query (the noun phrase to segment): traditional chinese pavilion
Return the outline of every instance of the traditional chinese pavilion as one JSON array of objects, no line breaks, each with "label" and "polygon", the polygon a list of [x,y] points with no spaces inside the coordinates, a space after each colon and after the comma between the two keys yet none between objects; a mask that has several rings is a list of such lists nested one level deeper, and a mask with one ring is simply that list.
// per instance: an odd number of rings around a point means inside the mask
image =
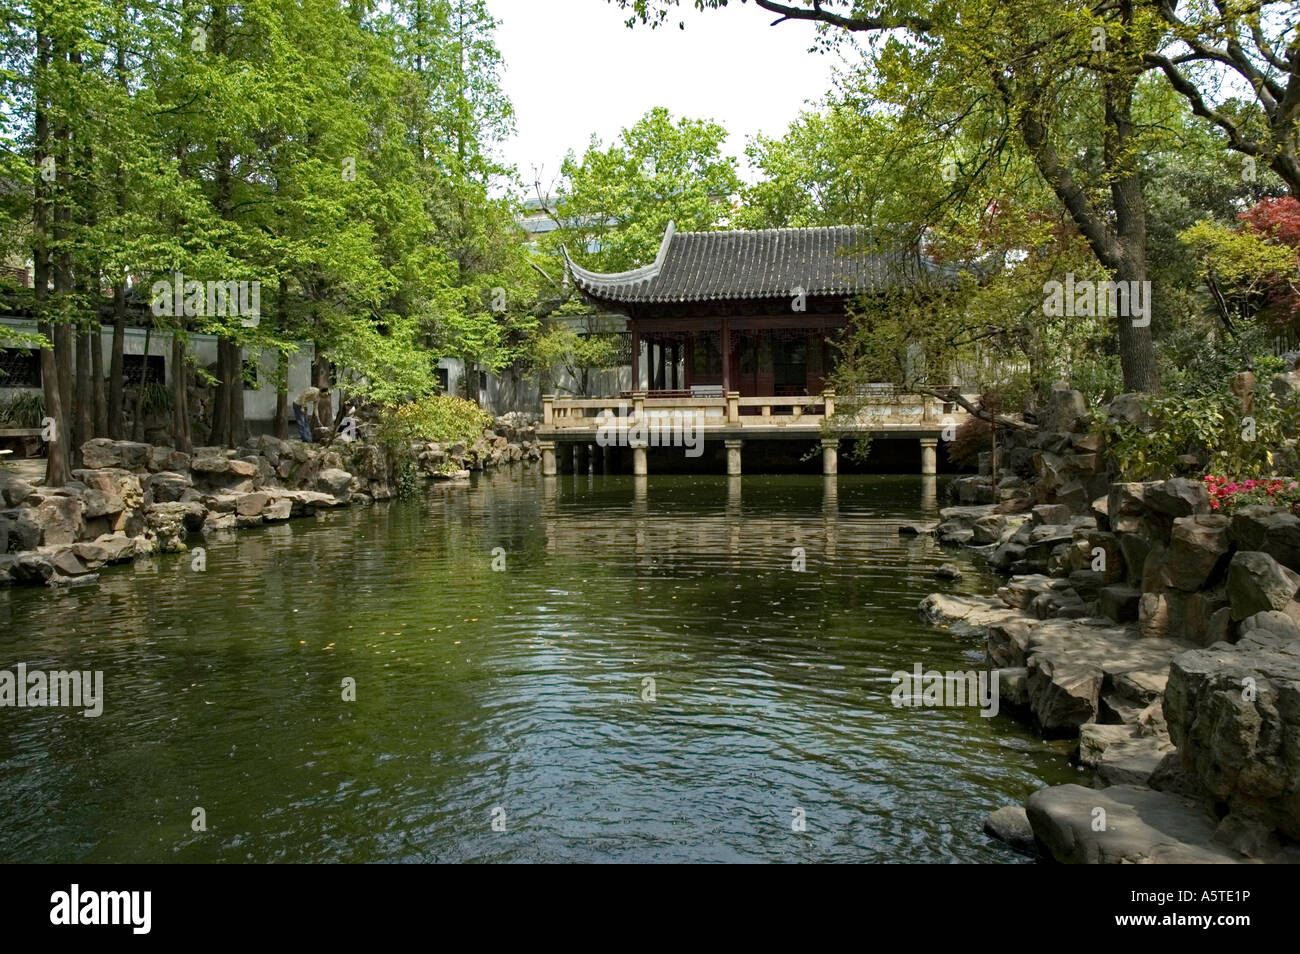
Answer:
[{"label": "traditional chinese pavilion", "polygon": [[[580,293],[597,307],[626,315],[631,338],[632,389],[621,394],[593,398],[543,397],[543,421],[539,431],[544,474],[554,475],[570,457],[577,472],[631,452],[632,473],[647,474],[649,449],[644,443],[613,447],[602,444],[601,431],[611,423],[688,421],[725,451],[727,474],[740,475],[742,446],[747,442],[814,441],[821,444],[824,474],[836,474],[840,438],[883,437],[918,441],[921,473],[936,473],[936,443],[949,414],[961,415],[952,406],[933,399],[893,394],[891,388],[852,397],[853,413],[836,417],[834,391],[826,386],[835,356],[834,336],[847,324],[851,305],[864,296],[896,294],[901,288],[949,279],[951,275],[915,252],[881,253],[866,250],[865,236],[853,226],[680,233],[669,223],[653,263],[620,273],[596,273],[577,264],[564,252],[567,269]],[[822,425],[836,420],[834,435]]]},{"label": "traditional chinese pavilion", "polygon": [[669,223],[654,263],[620,273],[598,273],[582,267],[563,254],[576,287],[592,304],[627,315],[631,338],[633,391],[698,393],[711,387],[751,397],[819,394],[832,366],[835,351],[828,340],[846,324],[849,304],[863,294],[882,293],[937,270],[918,255],[866,253],[859,229],[847,226],[746,231],[679,232]]}]

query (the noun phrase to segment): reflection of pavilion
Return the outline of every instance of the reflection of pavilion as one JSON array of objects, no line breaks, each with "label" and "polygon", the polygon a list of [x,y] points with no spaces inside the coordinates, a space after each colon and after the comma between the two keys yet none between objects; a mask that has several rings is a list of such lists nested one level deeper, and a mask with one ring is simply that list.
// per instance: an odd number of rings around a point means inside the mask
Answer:
[{"label": "reflection of pavilion", "polygon": [[[766,554],[772,569],[790,570],[796,546],[805,550],[810,584],[821,567],[842,557],[862,552],[886,553],[901,547],[896,519],[843,514],[840,508],[841,482],[833,477],[812,478],[820,484],[805,484],[807,505],[793,511],[774,513],[769,498],[758,492],[747,508],[744,495],[755,492],[753,483],[729,479],[717,494],[679,509],[670,495],[658,498],[647,477],[635,477],[631,483],[604,484],[606,493],[617,486],[619,496],[597,515],[585,506],[572,511],[544,503],[567,481],[541,480],[546,493],[539,515],[547,553],[593,558],[613,564],[626,560],[627,565],[646,571],[680,561],[683,566],[702,561],[735,566],[752,564],[756,554]],[[927,489],[921,488],[923,507]]]},{"label": "reflection of pavilion", "polygon": [[[822,425],[835,414],[835,394],[823,386],[834,364],[833,337],[846,325],[849,303],[862,296],[887,294],[903,286],[943,277],[940,268],[917,255],[878,255],[859,251],[864,236],[851,227],[678,233],[670,222],[653,264],[611,275],[588,271],[564,256],[576,286],[595,305],[627,315],[631,331],[633,391],[597,399],[544,398],[544,419],[540,433],[544,472],[554,474],[572,456],[575,470],[584,470],[598,458],[607,466],[609,453],[596,456],[598,431],[614,414],[631,422],[682,422],[701,428],[704,438],[726,443],[728,473],[739,474],[744,439],[810,440],[822,443],[824,474],[837,473],[839,439],[827,437]],[[959,424],[966,412],[934,399],[903,398],[886,385],[873,394],[854,396],[862,411],[835,431],[841,435],[919,439],[923,473],[935,473],[937,439],[946,423]],[[647,472],[646,447],[632,447],[633,473]]]}]

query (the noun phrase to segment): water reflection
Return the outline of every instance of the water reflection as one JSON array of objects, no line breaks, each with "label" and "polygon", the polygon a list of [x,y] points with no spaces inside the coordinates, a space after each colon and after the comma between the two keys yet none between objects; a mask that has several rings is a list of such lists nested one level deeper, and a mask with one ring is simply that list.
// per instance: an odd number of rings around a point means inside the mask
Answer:
[{"label": "water reflection", "polygon": [[[890,707],[888,673],[920,661],[938,668],[969,668],[981,654],[976,644],[918,623],[913,612],[940,562],[964,560],[924,538],[899,538],[897,525],[918,520],[936,488],[917,478],[540,476],[518,468],[471,481],[430,484],[420,502],[346,511],[207,540],[207,571],[195,573],[187,555],[160,556],[104,575],[99,587],[64,592],[0,590],[0,631],[8,663],[105,670],[105,713],[95,721],[57,710],[0,710],[0,860],[98,861],[543,860],[1005,860],[978,830],[985,812],[1071,774],[1061,754],[1004,719],[983,720],[972,710],[898,710]],[[964,562],[966,589],[987,589],[992,581]],[[208,812],[209,832],[189,830],[196,804]],[[790,810],[806,811],[808,832],[792,832]],[[341,701],[343,678],[356,679],[357,702]],[[640,698],[645,676],[657,681],[653,705]],[[506,832],[490,829],[495,806],[505,810]],[[492,571],[492,552],[505,551],[506,571]],[[793,548],[805,552],[806,570],[793,569]]]}]

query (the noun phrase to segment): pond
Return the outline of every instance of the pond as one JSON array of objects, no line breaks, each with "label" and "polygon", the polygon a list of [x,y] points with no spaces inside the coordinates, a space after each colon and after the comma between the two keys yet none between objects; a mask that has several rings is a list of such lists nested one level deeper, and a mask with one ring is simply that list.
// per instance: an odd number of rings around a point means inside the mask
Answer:
[{"label": "pond", "polygon": [[[974,707],[895,708],[890,698],[895,670],[980,668],[981,642],[918,621],[915,606],[934,589],[989,593],[996,583],[966,554],[942,551],[929,537],[899,537],[898,525],[935,516],[936,479],[910,476],[567,476],[543,479],[535,468],[515,467],[462,483],[428,485],[417,499],[209,537],[200,571],[192,554],[164,555],[103,572],[98,587],[0,590],[0,668],[103,671],[103,713],[92,719],[71,708],[0,708],[0,860],[11,862],[738,861],[970,862],[1022,860],[980,833],[984,815],[1045,785],[1078,779],[1060,743],[1046,743],[1004,715],[984,719]],[[934,580],[935,568],[955,561],[966,575],[957,585]]]}]

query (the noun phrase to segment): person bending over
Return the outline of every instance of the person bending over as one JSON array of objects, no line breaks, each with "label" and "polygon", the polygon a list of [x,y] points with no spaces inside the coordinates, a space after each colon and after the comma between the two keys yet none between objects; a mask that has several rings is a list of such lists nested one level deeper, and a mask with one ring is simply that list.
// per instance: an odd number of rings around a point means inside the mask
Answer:
[{"label": "person bending over", "polygon": [[300,436],[303,441],[309,443],[313,441],[311,425],[311,419],[319,404],[330,406],[328,388],[307,387],[293,403],[293,409]]}]

